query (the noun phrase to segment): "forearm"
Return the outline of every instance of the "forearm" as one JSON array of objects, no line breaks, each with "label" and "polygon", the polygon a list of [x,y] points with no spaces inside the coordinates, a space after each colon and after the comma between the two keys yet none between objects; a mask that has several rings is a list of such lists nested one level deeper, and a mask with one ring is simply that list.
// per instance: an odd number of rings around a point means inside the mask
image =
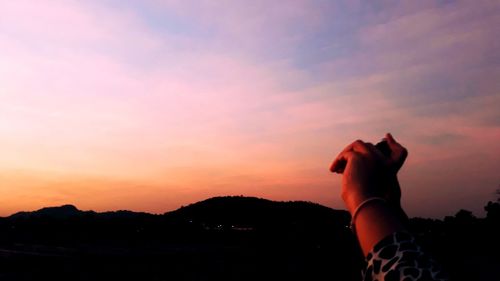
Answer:
[{"label": "forearm", "polygon": [[431,280],[439,281],[448,280],[446,275],[435,261],[423,252],[411,234],[407,233],[405,226],[406,222],[401,218],[401,214],[391,206],[382,200],[372,201],[372,203],[362,208],[356,216],[355,226],[356,234],[366,259],[367,267],[364,272],[365,280],[413,280],[413,278],[420,278],[417,280]]},{"label": "forearm", "polygon": [[356,216],[354,223],[354,229],[363,252],[365,256],[371,251],[374,245],[385,237],[395,232],[405,231],[404,223],[401,219],[399,214],[396,213],[392,207],[388,206],[386,202],[380,201],[372,201],[361,209]]}]

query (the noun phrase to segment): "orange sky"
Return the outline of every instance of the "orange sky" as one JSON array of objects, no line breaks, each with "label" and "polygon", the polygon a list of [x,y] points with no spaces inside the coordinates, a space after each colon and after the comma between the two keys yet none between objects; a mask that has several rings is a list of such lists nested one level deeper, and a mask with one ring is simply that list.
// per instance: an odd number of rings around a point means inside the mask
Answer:
[{"label": "orange sky", "polygon": [[106,210],[127,209],[160,213],[212,196],[229,195],[247,195],[279,200],[308,200],[336,208],[343,208],[339,195],[339,177],[328,172],[330,161],[345,145],[358,138],[376,143],[388,130],[410,149],[410,157],[401,174],[405,205],[411,215],[441,217],[466,207],[480,217],[486,201],[495,199],[494,191],[500,183],[500,86],[499,42],[496,27],[500,25],[499,6],[495,1],[453,2],[420,1],[416,3],[336,1],[328,3],[304,1],[251,1],[156,1],[144,1],[126,4],[121,1],[20,1],[0,3],[0,215],[47,206],[71,203],[82,209]]}]

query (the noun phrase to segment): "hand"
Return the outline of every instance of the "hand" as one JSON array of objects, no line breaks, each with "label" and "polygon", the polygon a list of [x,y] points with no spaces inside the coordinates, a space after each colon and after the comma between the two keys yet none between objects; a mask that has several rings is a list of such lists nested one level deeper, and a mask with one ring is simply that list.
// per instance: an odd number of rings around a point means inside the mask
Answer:
[{"label": "hand", "polygon": [[356,141],[349,145],[339,154],[330,167],[331,171],[343,174],[342,181],[342,198],[351,214],[358,205],[363,201],[371,197],[383,197],[393,206],[400,209],[400,202],[401,192],[397,178],[397,173],[404,163],[407,156],[407,150],[393,139],[392,135],[387,134],[384,140],[388,143],[391,153],[389,157],[384,156],[373,144],[364,142],[360,140]]},{"label": "hand", "polygon": [[407,149],[397,142],[390,133],[387,133],[383,140],[387,142],[391,150],[391,154],[387,162],[388,166],[389,165],[395,174],[396,174],[403,165],[408,155],[408,153]]},{"label": "hand", "polygon": [[383,141],[386,141],[391,151],[391,153],[388,158],[385,159],[385,164],[388,168],[388,176],[386,185],[386,189],[384,198],[392,205],[395,207],[400,207],[401,191],[398,179],[397,178],[397,174],[403,165],[408,155],[407,149],[397,142],[389,132],[383,139]]},{"label": "hand", "polygon": [[371,197],[384,197],[383,186],[383,178],[388,176],[388,171],[383,154],[372,144],[357,140],[346,147],[335,159],[330,168],[331,171],[343,174],[342,181],[342,187],[341,196],[351,214],[361,202]]}]

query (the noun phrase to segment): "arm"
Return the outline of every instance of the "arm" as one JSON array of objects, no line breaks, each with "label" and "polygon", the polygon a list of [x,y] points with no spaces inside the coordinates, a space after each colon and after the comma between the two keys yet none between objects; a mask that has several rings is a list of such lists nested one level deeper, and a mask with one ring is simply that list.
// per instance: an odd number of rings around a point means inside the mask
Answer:
[{"label": "arm", "polygon": [[[358,140],[349,145],[340,153],[332,164],[330,170],[342,174],[342,197],[351,215],[356,211],[352,222],[359,242],[365,257],[376,243],[386,236],[396,231],[405,231],[406,216],[400,206],[401,193],[397,177],[397,173],[402,166],[407,156],[407,150],[395,141],[392,135],[388,134],[384,139],[389,147],[391,155],[385,155],[372,144]],[[369,202],[356,210],[365,200],[376,197],[386,201],[377,200]]]},{"label": "arm", "polygon": [[[427,256],[421,251],[419,246],[415,244],[413,237],[407,233],[406,226],[407,217],[400,205],[401,190],[396,175],[406,159],[407,153],[406,149],[394,140],[395,139],[388,133],[385,139],[391,150],[390,155],[384,155],[372,144],[358,140],[346,147],[337,157],[330,167],[331,171],[342,174],[342,198],[353,218],[352,224],[363,252],[367,259],[366,280],[402,280],[407,277],[421,278],[428,277],[424,280],[445,280],[438,266]],[[374,201],[370,198],[379,198]]]},{"label": "arm", "polygon": [[382,240],[384,238],[395,232],[402,232],[406,231],[401,221],[396,214],[381,201],[375,201],[363,208],[356,217],[354,224],[356,234],[362,250],[365,256],[374,248],[375,244]]}]

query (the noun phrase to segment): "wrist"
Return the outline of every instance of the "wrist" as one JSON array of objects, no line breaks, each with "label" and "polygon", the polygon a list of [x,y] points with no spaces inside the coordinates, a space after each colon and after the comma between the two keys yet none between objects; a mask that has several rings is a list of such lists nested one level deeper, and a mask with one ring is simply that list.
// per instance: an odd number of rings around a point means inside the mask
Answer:
[{"label": "wrist", "polygon": [[387,202],[384,198],[380,197],[372,197],[365,200],[358,205],[351,214],[351,221],[350,226],[352,231],[355,232],[355,223],[357,215],[362,211],[362,209],[366,207],[370,204],[376,204],[377,202],[385,204],[387,204]]},{"label": "wrist", "polygon": [[365,192],[354,192],[350,191],[344,198],[344,202],[350,214],[352,215],[359,206],[361,204],[368,199],[376,197],[382,197],[376,195]]},{"label": "wrist", "polygon": [[370,198],[370,196],[358,194],[350,194],[344,201],[345,204],[351,216],[353,215],[356,209],[361,203]]},{"label": "wrist", "polygon": [[365,255],[372,249],[374,245],[389,234],[400,231],[405,231],[405,227],[398,215],[394,211],[390,206],[382,201],[377,200],[368,204],[358,211],[354,222],[355,226],[355,233],[362,249]]}]

